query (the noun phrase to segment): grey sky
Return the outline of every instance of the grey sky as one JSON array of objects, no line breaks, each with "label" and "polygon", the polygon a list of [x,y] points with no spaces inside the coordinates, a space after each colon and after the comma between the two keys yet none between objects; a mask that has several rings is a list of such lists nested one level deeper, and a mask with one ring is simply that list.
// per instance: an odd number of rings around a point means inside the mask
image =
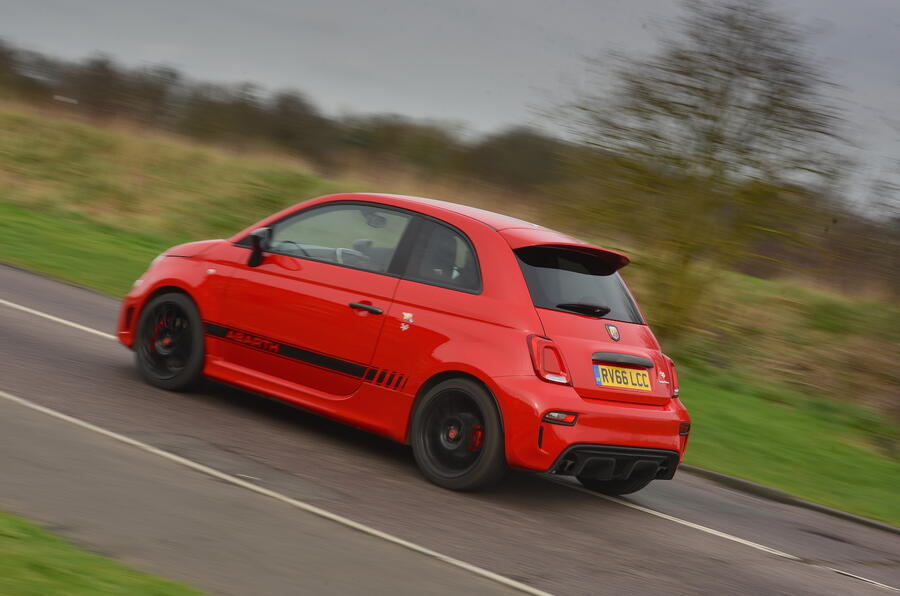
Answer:
[{"label": "grey sky", "polygon": [[[169,63],[197,78],[225,82],[248,80],[268,87],[293,87],[305,92],[327,112],[386,112],[459,121],[480,132],[516,123],[541,123],[533,109],[585,82],[584,58],[613,50],[636,52],[652,50],[658,22],[679,12],[674,0],[256,0],[0,0],[0,36],[14,43],[67,58],[79,58],[101,50],[127,63]],[[814,49],[841,88],[835,92],[848,108],[854,136],[862,149],[854,154],[859,161],[887,164],[886,157],[900,159],[900,0],[781,0],[780,5],[800,22],[817,30]]]}]

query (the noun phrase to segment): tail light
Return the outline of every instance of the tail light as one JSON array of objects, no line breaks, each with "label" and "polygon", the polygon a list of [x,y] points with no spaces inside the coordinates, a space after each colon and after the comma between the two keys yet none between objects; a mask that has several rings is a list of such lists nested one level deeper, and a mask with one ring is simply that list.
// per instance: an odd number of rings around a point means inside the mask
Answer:
[{"label": "tail light", "polygon": [[671,386],[672,397],[679,397],[680,392],[677,373],[674,361],[667,355],[662,355],[668,364],[669,369],[671,377],[671,381],[670,388]]},{"label": "tail light", "polygon": [[571,380],[561,353],[551,339],[536,335],[529,335],[528,340],[529,350],[536,375],[543,380],[548,382],[566,385],[571,385]]}]

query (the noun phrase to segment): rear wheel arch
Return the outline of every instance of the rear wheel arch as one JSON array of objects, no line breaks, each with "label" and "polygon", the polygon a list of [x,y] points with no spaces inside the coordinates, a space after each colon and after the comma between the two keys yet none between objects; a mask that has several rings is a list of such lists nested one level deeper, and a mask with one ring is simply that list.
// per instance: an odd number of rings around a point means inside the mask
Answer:
[{"label": "rear wheel arch", "polygon": [[495,407],[501,425],[501,429],[505,434],[505,423],[502,410],[494,392],[482,379],[477,376],[470,373],[458,370],[449,370],[435,374],[423,383],[418,390],[411,408],[407,423],[405,435],[405,443],[410,444],[410,434],[412,430],[412,423],[415,412],[420,403],[423,396],[427,395],[432,388],[447,380],[454,379],[466,379],[474,382],[481,386],[488,394]]}]

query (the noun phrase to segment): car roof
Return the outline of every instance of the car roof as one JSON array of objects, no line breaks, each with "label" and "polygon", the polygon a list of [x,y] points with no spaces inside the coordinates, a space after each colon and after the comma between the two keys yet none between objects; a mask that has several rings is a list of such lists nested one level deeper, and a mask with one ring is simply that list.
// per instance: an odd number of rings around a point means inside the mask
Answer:
[{"label": "car roof", "polygon": [[[531,246],[543,246],[574,250],[590,253],[606,261],[614,271],[628,264],[631,260],[623,253],[597,246],[540,225],[475,207],[421,197],[384,193],[357,192],[327,195],[288,208],[254,225],[267,225],[297,210],[310,206],[342,201],[355,201],[372,202],[412,210],[440,219],[447,214],[454,214],[464,216],[487,226],[502,235],[512,249],[516,249]],[[252,226],[235,235],[230,240],[234,243],[245,237],[254,228]]]},{"label": "car roof", "polygon": [[422,197],[383,193],[348,193],[320,197],[323,202],[344,200],[373,201],[417,211],[440,219],[443,214],[450,213],[461,215],[480,222],[498,232],[503,236],[513,249],[529,246],[543,246],[582,251],[592,254],[602,259],[610,265],[611,272],[620,269],[630,262],[629,257],[621,252],[600,247],[543,226],[505,215],[470,206]]},{"label": "car roof", "polygon": [[422,197],[383,193],[348,193],[332,195],[322,198],[328,200],[371,200],[419,211],[440,218],[441,214],[449,212],[465,216],[480,222],[498,231],[515,228],[541,229],[549,230],[543,226],[505,215],[474,207],[450,202]]}]

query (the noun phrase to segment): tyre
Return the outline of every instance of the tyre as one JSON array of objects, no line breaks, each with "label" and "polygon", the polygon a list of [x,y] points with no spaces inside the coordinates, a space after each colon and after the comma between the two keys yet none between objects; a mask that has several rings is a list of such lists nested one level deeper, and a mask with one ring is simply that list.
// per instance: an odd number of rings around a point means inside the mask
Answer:
[{"label": "tyre", "polygon": [[623,479],[600,480],[578,476],[577,479],[583,486],[593,491],[608,495],[616,496],[630,494],[639,491],[648,485],[653,479],[653,477],[639,476]]},{"label": "tyre", "polygon": [[149,301],[143,309],[138,321],[135,344],[135,356],[137,367],[142,377],[150,384],[170,391],[185,391],[195,387],[201,382],[205,355],[203,327],[197,307],[189,297],[181,293],[173,292],[159,295]]},{"label": "tyre", "polygon": [[484,488],[500,481],[506,468],[503,431],[498,409],[492,397],[485,388],[473,380],[459,378],[444,381],[436,385],[417,401],[411,424],[410,441],[415,459],[423,475],[434,484],[451,490],[470,491]]}]

